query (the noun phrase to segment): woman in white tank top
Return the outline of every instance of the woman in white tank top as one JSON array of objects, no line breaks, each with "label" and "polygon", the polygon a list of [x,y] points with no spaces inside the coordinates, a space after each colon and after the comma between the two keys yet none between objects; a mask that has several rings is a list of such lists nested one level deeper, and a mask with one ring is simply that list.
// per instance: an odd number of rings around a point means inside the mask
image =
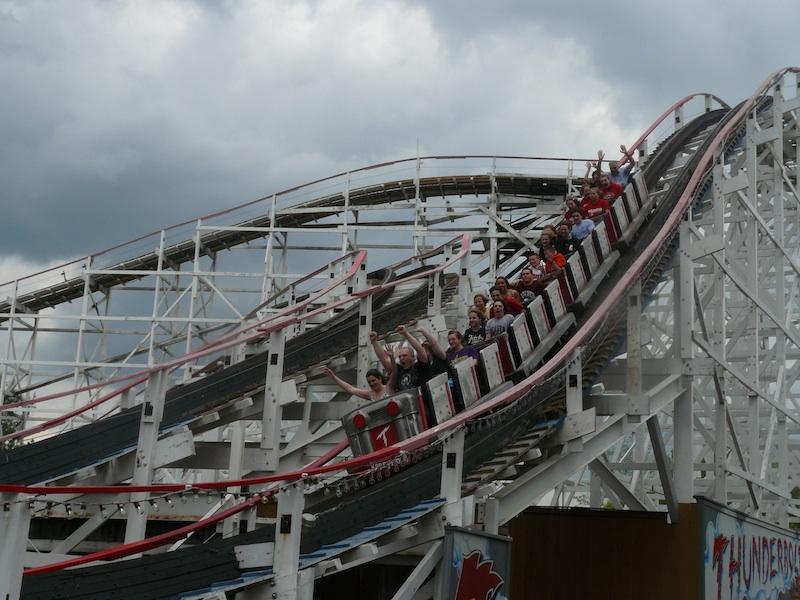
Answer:
[{"label": "woman in white tank top", "polygon": [[360,388],[352,385],[341,379],[330,369],[326,367],[325,372],[336,384],[346,392],[352,395],[368,400],[378,400],[387,397],[393,393],[391,385],[387,384],[387,378],[378,369],[371,369],[367,371],[366,377],[368,388]]}]

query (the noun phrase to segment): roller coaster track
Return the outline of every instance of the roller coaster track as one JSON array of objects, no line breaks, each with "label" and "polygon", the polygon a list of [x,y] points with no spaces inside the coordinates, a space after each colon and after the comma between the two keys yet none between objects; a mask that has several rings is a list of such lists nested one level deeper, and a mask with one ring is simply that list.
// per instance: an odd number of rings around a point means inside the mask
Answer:
[{"label": "roller coaster track", "polygon": [[[625,337],[625,304],[618,301],[634,282],[639,282],[646,297],[659,282],[676,247],[677,226],[683,215],[709,191],[711,157],[740,142],[747,115],[756,109],[764,91],[776,81],[777,73],[747,102],[731,110],[710,111],[688,123],[660,145],[647,164],[644,174],[649,194],[657,199],[656,206],[599,287],[592,302],[578,317],[574,332],[553,349],[537,370],[491,400],[394,447],[346,462],[352,472],[332,485],[316,489],[306,501],[306,511],[315,515],[312,523],[303,524],[300,553],[301,568],[318,565],[410,523],[417,522],[421,531],[437,529],[428,522],[445,501],[438,498],[442,477],[442,449],[457,428],[466,428],[463,463],[465,478],[461,492],[468,493],[504,475],[512,466],[519,474],[532,473],[548,459],[558,458],[541,443],[558,430],[563,416],[564,370],[574,356],[581,356],[583,381],[590,382],[604,369]],[[119,598],[199,597],[242,588],[274,577],[270,565],[242,567],[237,548],[276,543],[274,528],[265,528],[160,555],[52,573],[43,568],[25,578],[22,598],[95,598],[112,593]],[[255,388],[255,380],[225,390],[226,378],[245,380],[248,368],[263,376],[264,356],[227,368],[218,375],[173,390],[167,400],[177,404],[182,397],[192,405],[207,392],[218,402],[228,402]],[[407,181],[350,192],[350,202],[388,202],[414,195],[416,183]],[[440,194],[485,193],[491,191],[491,180],[471,176],[418,183]],[[386,317],[384,330],[424,310],[423,287],[411,291],[402,302],[409,312]],[[76,464],[41,476],[0,472],[2,483],[38,483],[74,470]],[[26,299],[24,303],[64,301],[74,297],[68,287]],[[509,178],[501,184],[511,193],[531,193],[531,184]],[[250,481],[259,485],[284,479],[297,482],[300,474],[281,474]],[[352,327],[353,315],[344,315],[333,329],[337,339],[345,328]],[[307,338],[322,347],[330,345],[324,331],[310,331]],[[28,488],[6,485],[0,488],[6,492],[48,493],[45,488]],[[312,465],[307,474],[317,476],[343,468]],[[23,448],[6,453],[6,464],[18,463]],[[91,430],[86,426],[69,433],[75,442]],[[329,206],[331,197],[309,202],[309,207]],[[292,368],[304,367],[310,360],[302,357]],[[141,572],[149,572],[149,581],[136,580]],[[354,344],[346,341],[331,356]],[[174,260],[181,260],[181,249],[175,248]],[[224,489],[232,482],[207,487]],[[357,471],[363,465],[372,465],[367,472]],[[199,406],[197,416],[211,407]],[[586,450],[597,455],[606,448]],[[249,507],[262,499],[254,495]],[[208,243],[223,243],[223,236]],[[178,423],[179,419],[164,419],[168,423]],[[383,281],[395,276],[385,272]],[[320,490],[337,491],[326,496]],[[138,545],[132,552],[148,549]],[[137,412],[130,427],[139,421]],[[419,306],[411,301],[423,297]],[[296,345],[304,346],[302,335]],[[80,494],[90,489],[75,488]]]},{"label": "roller coaster track", "polygon": [[[350,206],[386,204],[412,199],[417,195],[456,196],[489,194],[493,188],[500,194],[517,195],[564,194],[566,189],[553,189],[552,185],[543,187],[541,181],[510,175],[495,175],[484,174],[442,177],[430,177],[389,182],[352,190],[348,199]],[[277,226],[286,227],[313,227],[312,223],[328,213],[322,211],[313,213],[313,209],[324,209],[341,203],[343,194],[337,193],[302,204],[293,208],[307,210],[304,214],[278,215],[274,226],[268,216],[251,219],[237,223],[233,231],[212,232],[203,236],[199,242],[205,252],[210,254],[247,241],[263,237],[263,231],[256,230]],[[20,296],[16,299],[17,311],[38,311],[80,298],[84,293],[85,281],[83,277],[73,277],[68,280]],[[109,271],[152,271],[158,269],[159,255],[153,252],[107,266]],[[194,260],[195,240],[188,240],[166,248],[163,260],[178,265]],[[117,286],[136,279],[136,275],[111,275],[94,275],[89,285],[92,291]],[[12,306],[8,300],[0,303],[0,324],[8,319]],[[96,254],[101,257],[116,247]],[[368,168],[382,167],[392,163],[383,163]],[[275,195],[293,192],[295,187]],[[419,160],[435,157],[420,157]]]},{"label": "roller coaster track", "polygon": [[[316,520],[313,529],[304,530],[302,553],[308,556],[327,546],[348,538],[405,510],[409,510],[437,494],[440,479],[441,457],[435,452],[382,483],[377,482],[365,489],[347,494],[344,498],[328,498],[315,505]],[[498,474],[511,465],[519,462],[519,457],[540,441],[543,403],[559,391],[560,383],[551,382],[549,386],[540,386],[529,396],[492,416],[494,423],[478,429],[466,437],[465,473],[477,471],[499,456],[504,458],[502,464],[494,465]],[[201,573],[207,573],[209,587],[220,576],[218,572],[227,562],[227,570],[233,574],[231,554],[235,546],[247,543],[268,543],[274,541],[274,531],[268,527],[246,534],[246,540],[240,540],[237,536],[223,542],[205,544],[202,550],[192,549],[186,551],[193,555],[202,554],[197,566],[188,570],[187,574],[197,583]],[[705,116],[685,128],[660,151],[673,154],[684,146],[686,140],[705,130],[706,138],[712,131],[710,127],[722,117],[722,110]],[[596,348],[588,349],[587,375],[601,368],[616,344],[602,343],[619,334],[618,319],[614,319],[607,332],[597,336]],[[68,571],[60,574],[32,576],[24,585],[25,597],[37,598],[34,589],[70,588],[72,572]],[[87,589],[92,589],[86,578],[94,576],[106,582],[115,569],[110,566],[83,569],[80,577]],[[658,158],[660,152],[647,167],[646,180],[657,182],[670,162]],[[175,570],[168,562],[161,563],[153,557],[147,557],[141,567],[151,572],[156,568],[171,575]],[[640,238],[646,240],[662,220],[656,214]],[[509,449],[522,440],[529,443],[516,454],[507,455]],[[660,206],[662,213],[671,207],[668,200]],[[131,594],[142,594],[141,588],[131,588]],[[680,192],[681,188],[673,187],[673,196]],[[408,483],[413,477],[414,485],[410,491]],[[37,585],[28,595],[29,584]],[[231,579],[238,579],[242,574],[237,572]],[[209,555],[214,556],[213,565],[209,563]],[[700,155],[686,169],[691,169]],[[356,513],[363,519],[352,519]],[[220,560],[227,552],[227,561]],[[133,565],[125,564],[126,570]],[[655,169],[661,170],[654,176]]]}]

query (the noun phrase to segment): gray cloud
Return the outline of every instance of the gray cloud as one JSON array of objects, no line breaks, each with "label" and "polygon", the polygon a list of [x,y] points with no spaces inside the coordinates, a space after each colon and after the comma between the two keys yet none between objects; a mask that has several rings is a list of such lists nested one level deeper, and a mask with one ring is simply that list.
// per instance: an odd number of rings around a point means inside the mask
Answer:
[{"label": "gray cloud", "polygon": [[[3,182],[4,214],[0,253],[37,263],[86,253],[168,224],[246,201],[298,183],[376,161],[413,155],[418,138],[426,153],[508,153],[583,156],[599,146],[631,141],[667,105],[691,91],[713,91],[734,102],[749,94],[768,72],[799,55],[791,17],[773,23],[770,9],[742,2],[659,5],[627,3],[433,2],[331,0],[324,2],[84,2],[0,2],[0,76],[5,83],[0,103],[0,178]],[[774,8],[796,13],[795,6],[785,3]]]},{"label": "gray cloud", "polygon": [[[627,0],[611,0],[595,3],[573,0],[557,3],[542,3],[513,0],[490,4],[469,0],[445,0],[431,4],[436,24],[447,31],[451,40],[468,39],[473,32],[492,30],[500,34],[517,35],[526,23],[538,23],[551,37],[576,39],[594,59],[592,73],[612,85],[620,92],[615,115],[623,125],[634,126],[641,119],[648,119],[673,102],[692,92],[713,92],[733,104],[743,99],[773,70],[796,63],[800,50],[795,23],[800,14],[797,3],[790,0],[771,0],[764,2],[709,0],[702,2],[679,0],[668,4]],[[574,73],[577,78],[587,74]]]}]

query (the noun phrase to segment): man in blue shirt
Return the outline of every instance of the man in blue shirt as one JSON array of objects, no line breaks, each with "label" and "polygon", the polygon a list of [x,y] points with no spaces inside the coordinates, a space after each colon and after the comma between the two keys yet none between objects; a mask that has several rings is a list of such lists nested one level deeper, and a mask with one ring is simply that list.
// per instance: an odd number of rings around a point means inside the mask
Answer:
[{"label": "man in blue shirt", "polygon": [[[624,145],[620,145],[620,150],[625,157],[629,160],[624,166],[620,167],[618,161],[609,161],[609,170],[606,174],[610,180],[618,184],[624,189],[630,181],[632,168],[635,166],[635,160]],[[598,153],[598,169],[600,169],[600,164],[604,155],[601,149]]]},{"label": "man in blue shirt", "polygon": [[579,211],[573,211],[572,216],[572,223],[571,234],[574,239],[581,241],[589,235],[590,235],[595,226],[593,221],[590,219],[583,219],[583,214]]}]

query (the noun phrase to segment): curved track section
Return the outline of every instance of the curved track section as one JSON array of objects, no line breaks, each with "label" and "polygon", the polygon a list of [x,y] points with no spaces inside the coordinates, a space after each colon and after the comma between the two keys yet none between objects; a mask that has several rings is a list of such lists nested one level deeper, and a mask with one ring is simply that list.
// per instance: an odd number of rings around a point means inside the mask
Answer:
[{"label": "curved track section", "polygon": [[[565,194],[567,189],[530,178],[485,174],[461,176],[421,178],[418,182],[412,179],[388,182],[353,190],[347,195],[350,207],[406,201],[418,194],[436,196],[454,196],[488,194],[494,189],[497,193],[513,195]],[[16,305],[28,311],[37,311],[75,300],[83,296],[86,283],[83,277],[75,277],[63,282],[16,297]],[[236,223],[237,231],[215,232],[202,236],[200,244],[209,255],[238,244],[263,237],[263,232],[240,230],[244,228],[267,228],[271,226],[270,217],[265,216]],[[319,219],[326,212],[314,213],[313,208],[323,209],[342,203],[342,193],[337,193],[296,206],[309,212],[297,215],[279,215],[274,226],[287,227],[301,227]],[[154,251],[108,266],[110,271],[154,271],[158,269],[159,257]],[[195,240],[189,240],[166,248],[162,261],[177,265],[191,262],[195,257]],[[138,279],[144,275],[99,275],[93,277],[89,285],[91,291],[114,287]],[[12,302],[0,300],[0,315],[9,313],[12,309]],[[392,163],[370,166],[366,170],[386,166]],[[282,191],[277,196],[294,191],[293,189]],[[1,323],[7,320],[8,316],[0,316]],[[436,157],[420,157],[419,161]]]}]

